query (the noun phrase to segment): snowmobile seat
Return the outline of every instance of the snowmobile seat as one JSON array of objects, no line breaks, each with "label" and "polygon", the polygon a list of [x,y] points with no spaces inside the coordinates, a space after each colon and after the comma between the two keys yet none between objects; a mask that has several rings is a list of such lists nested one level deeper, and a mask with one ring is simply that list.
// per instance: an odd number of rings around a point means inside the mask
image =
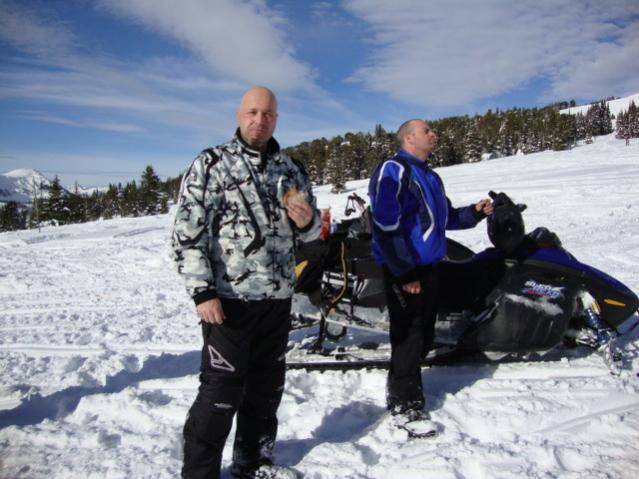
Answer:
[{"label": "snowmobile seat", "polygon": [[363,258],[358,258],[351,261],[349,270],[354,274],[360,279],[377,278],[383,278],[383,271],[382,267],[377,264],[372,257],[365,257]]}]

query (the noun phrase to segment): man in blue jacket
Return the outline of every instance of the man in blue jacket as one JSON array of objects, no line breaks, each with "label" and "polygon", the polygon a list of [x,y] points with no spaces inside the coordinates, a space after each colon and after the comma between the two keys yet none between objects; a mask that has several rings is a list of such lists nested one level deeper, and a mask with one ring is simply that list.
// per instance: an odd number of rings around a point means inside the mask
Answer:
[{"label": "man in blue jacket", "polygon": [[377,165],[372,174],[369,186],[372,213],[373,251],[376,261],[383,266],[390,323],[391,360],[387,385],[387,406],[395,418],[397,424],[414,436],[435,434],[424,410],[420,362],[430,348],[433,339],[438,297],[438,263],[447,255],[445,229],[464,229],[473,227],[486,216],[492,213],[492,203],[488,198],[463,208],[453,208],[440,178],[429,166],[427,160],[436,146],[437,136],[424,120],[414,119],[402,124],[397,133],[401,146],[394,157]]}]

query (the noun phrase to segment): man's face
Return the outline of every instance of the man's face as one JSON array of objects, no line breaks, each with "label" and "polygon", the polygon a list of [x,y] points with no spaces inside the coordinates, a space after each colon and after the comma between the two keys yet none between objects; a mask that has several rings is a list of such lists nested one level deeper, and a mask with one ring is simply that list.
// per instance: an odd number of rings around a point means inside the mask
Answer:
[{"label": "man's face", "polygon": [[277,118],[277,101],[270,91],[259,88],[255,88],[245,93],[237,113],[237,119],[242,138],[250,145],[256,148],[260,148],[265,145],[272,136],[276,126]]},{"label": "man's face", "polygon": [[423,121],[416,121],[413,130],[410,134],[414,149],[419,152],[429,155],[435,148],[437,140],[437,136],[428,124]]}]

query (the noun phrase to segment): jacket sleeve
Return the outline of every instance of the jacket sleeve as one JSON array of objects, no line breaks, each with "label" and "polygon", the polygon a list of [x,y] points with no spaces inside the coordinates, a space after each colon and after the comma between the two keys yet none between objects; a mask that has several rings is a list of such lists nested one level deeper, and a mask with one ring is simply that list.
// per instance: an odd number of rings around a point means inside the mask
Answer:
[{"label": "jacket sleeve", "polygon": [[319,238],[321,233],[321,215],[317,207],[316,199],[313,193],[311,181],[310,180],[303,165],[299,161],[292,159],[297,168],[296,179],[295,183],[300,186],[301,190],[305,192],[306,197],[313,211],[313,217],[307,226],[301,229],[300,229],[293,225],[293,226],[297,232],[299,239],[304,242],[309,242]]},{"label": "jacket sleeve", "polygon": [[448,209],[448,221],[445,229],[454,230],[467,229],[475,227],[485,216],[482,212],[477,212],[474,204],[464,207],[458,208],[454,208],[450,200],[446,198]]},{"label": "jacket sleeve", "polygon": [[209,256],[209,245],[212,223],[220,202],[221,197],[211,177],[211,170],[217,161],[217,157],[212,153],[206,151],[197,156],[183,178],[179,195],[171,242],[174,260],[178,271],[184,278],[187,292],[197,304],[217,297],[215,282],[215,272]]},{"label": "jacket sleeve", "polygon": [[371,216],[377,245],[384,259],[384,263],[395,277],[403,284],[413,281],[418,278],[416,267],[405,239],[401,225],[402,215],[402,178],[405,173],[404,166],[397,162],[390,160],[380,166],[375,178],[371,179],[371,186],[369,190],[369,195],[371,199]]}]

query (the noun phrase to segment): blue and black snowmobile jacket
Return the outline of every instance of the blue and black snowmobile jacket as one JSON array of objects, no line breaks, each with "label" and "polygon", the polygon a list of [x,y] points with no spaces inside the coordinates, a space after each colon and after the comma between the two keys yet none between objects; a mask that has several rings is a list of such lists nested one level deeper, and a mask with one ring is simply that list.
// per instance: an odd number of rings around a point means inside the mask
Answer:
[{"label": "blue and black snowmobile jacket", "polygon": [[474,227],[485,215],[481,212],[476,212],[474,205],[461,208],[453,208],[445,193],[443,182],[437,174],[423,161],[400,148],[394,157],[377,165],[373,171],[369,185],[369,195],[371,204],[373,252],[377,264],[386,266],[402,285],[418,279],[420,267],[436,263],[443,259],[447,251],[447,247],[445,234],[446,229],[465,229]]}]

